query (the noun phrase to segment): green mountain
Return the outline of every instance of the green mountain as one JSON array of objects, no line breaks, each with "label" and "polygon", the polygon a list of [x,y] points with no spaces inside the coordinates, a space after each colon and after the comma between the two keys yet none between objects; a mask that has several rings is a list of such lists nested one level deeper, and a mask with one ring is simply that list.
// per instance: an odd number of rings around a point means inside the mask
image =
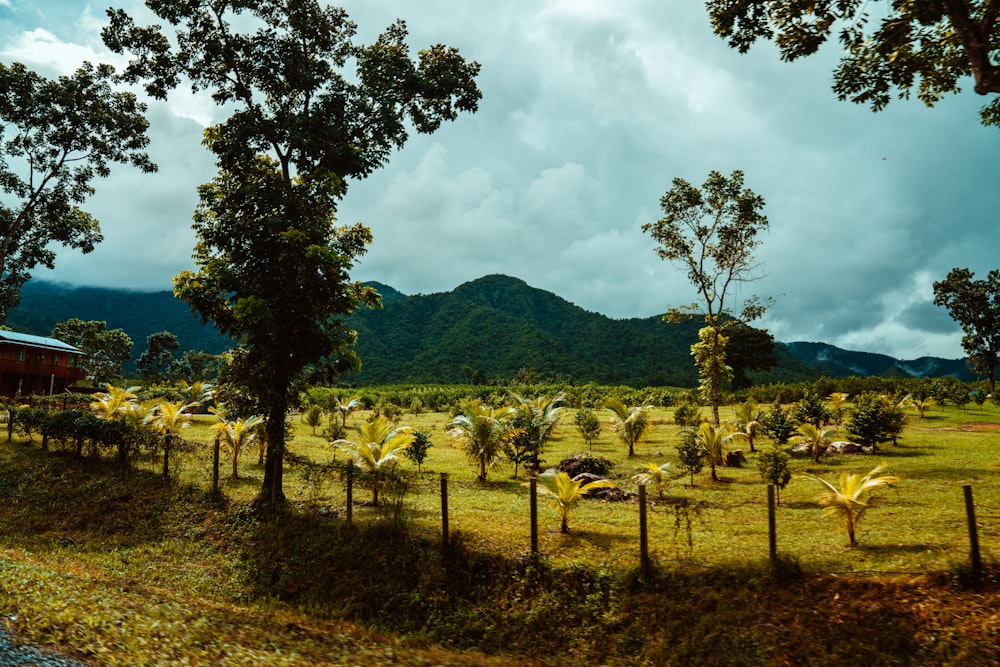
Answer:
[{"label": "green mountain", "polygon": [[[519,279],[493,274],[460,285],[450,292],[408,296],[383,283],[369,283],[383,295],[383,308],[356,312],[349,321],[359,334],[356,349],[362,360],[362,370],[344,379],[356,384],[413,383],[454,383],[531,373],[539,378],[640,386],[695,386],[697,379],[689,351],[702,321],[697,318],[669,324],[659,317],[614,319],[582,309],[552,293],[531,287]],[[33,280],[23,288],[21,305],[10,312],[7,324],[16,331],[49,336],[55,324],[70,318],[105,321],[110,329],[121,328],[134,340],[133,358],[145,351],[147,335],[165,330],[175,333],[183,349],[218,353],[230,348],[231,342],[209,325],[203,325],[170,291],[148,292],[60,285]],[[776,343],[774,353],[778,366],[764,374],[749,374],[755,382],[795,382],[821,376],[927,376],[954,375],[964,379],[974,379],[963,360],[926,358],[903,362],[884,355],[848,351],[822,343]]]},{"label": "green mountain", "polygon": [[55,325],[74,317],[86,321],[94,320],[105,321],[108,329],[123,329],[133,341],[133,358],[137,359],[146,349],[146,340],[149,335],[166,330],[176,335],[182,350],[197,350],[214,354],[222,353],[232,346],[229,338],[221,335],[210,325],[202,325],[199,319],[192,314],[190,307],[175,298],[170,291],[146,292],[106,288],[72,286],[32,280],[27,283],[22,290],[20,305],[8,313],[7,325],[16,331],[43,336],[50,336]]}]

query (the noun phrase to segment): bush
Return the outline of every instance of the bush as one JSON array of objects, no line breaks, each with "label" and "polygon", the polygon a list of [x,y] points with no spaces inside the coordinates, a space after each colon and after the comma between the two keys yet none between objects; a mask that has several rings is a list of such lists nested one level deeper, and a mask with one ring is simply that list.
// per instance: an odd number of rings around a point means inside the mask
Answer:
[{"label": "bush", "polygon": [[860,395],[855,399],[853,408],[846,422],[845,427],[850,438],[855,442],[863,446],[877,450],[878,444],[889,441],[895,442],[896,438],[901,434],[904,427],[906,418],[902,410],[895,405],[888,402],[880,396],[873,393],[865,393]]},{"label": "bush", "polygon": [[796,422],[789,415],[777,402],[772,407],[770,412],[766,413],[761,420],[765,433],[779,445],[785,445],[796,432],[797,428]]},{"label": "bush", "polygon": [[609,475],[614,463],[604,457],[594,456],[588,453],[580,453],[562,460],[557,467],[558,471],[566,472],[571,478],[583,473],[587,473],[605,477]]}]

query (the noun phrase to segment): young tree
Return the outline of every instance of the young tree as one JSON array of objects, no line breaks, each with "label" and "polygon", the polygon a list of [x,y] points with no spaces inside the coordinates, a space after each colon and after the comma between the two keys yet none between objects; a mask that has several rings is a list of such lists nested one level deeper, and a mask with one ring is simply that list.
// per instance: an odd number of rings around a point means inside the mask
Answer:
[{"label": "young tree", "polygon": [[[815,53],[835,31],[845,52],[834,72],[833,89],[839,99],[870,105],[875,112],[887,106],[894,90],[899,98],[908,98],[914,89],[919,100],[931,107],[946,94],[959,92],[961,78],[973,76],[975,92],[982,95],[1000,92],[1000,68],[995,62],[1000,36],[996,29],[1000,6],[996,0],[891,2],[874,5],[864,0],[822,0],[814,3],[789,0],[707,0],[707,6],[714,32],[743,54],[759,39],[774,40],[783,60],[790,61]],[[981,112],[983,124],[1000,124],[1000,100],[994,99]],[[870,23],[869,9],[876,11],[881,20]]]},{"label": "young tree", "polygon": [[477,465],[479,469],[477,480],[486,481],[488,471],[499,459],[503,451],[503,442],[507,434],[507,420],[514,415],[510,408],[497,409],[478,400],[465,402],[460,408],[460,411],[447,426],[447,433],[452,439],[456,447],[464,452],[469,461]]},{"label": "young tree", "polygon": [[860,394],[856,399],[850,414],[845,423],[845,429],[851,439],[861,445],[877,451],[879,443],[895,440],[902,432],[905,425],[906,417],[902,410],[895,404],[874,393]]},{"label": "young tree", "polygon": [[776,503],[780,504],[780,493],[788,484],[792,476],[789,466],[790,455],[778,446],[773,444],[762,450],[757,457],[756,462],[762,478],[767,484],[773,484],[776,490]]},{"label": "young tree", "polygon": [[613,416],[611,427],[619,441],[628,448],[628,457],[635,456],[634,448],[641,440],[649,429],[649,423],[648,404],[629,407],[616,397],[611,397],[604,401],[604,408],[612,412]]},{"label": "young tree", "polygon": [[73,74],[49,81],[18,63],[0,65],[0,140],[0,191],[4,195],[0,201],[0,325],[6,320],[8,310],[19,304],[21,288],[37,265],[53,268],[56,244],[89,253],[102,238],[98,221],[79,207],[94,190],[91,183],[95,177],[108,177],[111,163],[131,164],[148,173],[157,170],[144,151],[148,143],[145,105],[136,101],[135,94],[111,90],[115,78],[112,66],[86,63]]},{"label": "young tree", "polygon": [[601,480],[589,481],[582,479],[578,481],[572,480],[566,472],[551,469],[538,476],[537,487],[543,494],[553,500],[560,512],[562,533],[569,533],[568,518],[570,512],[585,495],[597,490],[607,488],[615,488],[616,484],[609,480]]},{"label": "young tree", "polygon": [[539,457],[547,441],[560,420],[562,411],[561,405],[565,399],[564,394],[560,394],[552,398],[540,396],[532,401],[514,393],[515,404],[511,406],[513,411],[510,421],[512,427],[522,431],[519,437],[525,439],[525,448],[529,454],[532,467],[536,473],[539,469]]},{"label": "young tree", "polygon": [[169,456],[174,439],[179,431],[190,426],[192,417],[188,412],[194,405],[180,402],[172,402],[164,401],[157,404],[152,413],[147,417],[147,421],[155,426],[163,436],[163,476],[165,480],[169,479]]},{"label": "young tree", "polygon": [[663,500],[663,491],[670,479],[670,463],[666,462],[660,465],[653,463],[649,463],[645,464],[642,471],[633,477],[640,485],[646,485],[652,482],[655,486],[660,499]]},{"label": "young tree", "polygon": [[839,485],[835,485],[823,479],[809,475],[803,475],[804,478],[815,480],[828,489],[818,497],[817,501],[830,515],[842,518],[849,537],[850,546],[856,546],[856,528],[866,510],[872,506],[872,493],[882,486],[890,485],[898,481],[898,477],[891,475],[879,475],[885,468],[879,464],[865,475],[842,472],[839,478]]},{"label": "young tree", "polygon": [[[713,169],[700,190],[681,178],[675,178],[671,189],[661,198],[660,205],[665,217],[641,227],[660,245],[656,250],[660,258],[680,265],[687,270],[689,279],[702,300],[689,308],[702,311],[711,334],[699,335],[699,345],[705,347],[697,353],[704,361],[699,364],[706,397],[712,409],[714,425],[718,427],[722,385],[727,373],[725,361],[725,336],[727,299],[735,286],[755,279],[757,266],[753,252],[761,242],[757,235],[768,228],[767,218],[761,213],[765,200],[743,185],[744,174],[736,169],[728,178]],[[741,320],[748,323],[763,314],[764,306],[755,297],[744,305]],[[674,307],[667,316],[676,319],[681,312]]]},{"label": "young tree", "polygon": [[734,409],[734,414],[733,421],[737,430],[747,442],[751,452],[755,451],[754,446],[754,439],[756,435],[764,430],[762,421],[764,414],[760,408],[758,402],[752,398],[749,398],[745,401],[737,405]]},{"label": "young tree", "polygon": [[593,441],[599,437],[601,429],[600,420],[590,408],[582,408],[575,413],[574,418],[574,422],[581,436],[591,451],[592,449]]},{"label": "young tree", "polygon": [[172,378],[177,369],[177,360],[172,353],[181,349],[176,335],[168,331],[162,331],[147,336],[147,348],[140,356],[136,364],[136,370],[143,379],[151,383],[157,383]]},{"label": "young tree", "polygon": [[86,377],[96,384],[104,384],[122,377],[122,365],[131,359],[133,340],[121,329],[107,330],[105,321],[83,321],[76,318],[72,318],[64,322],[56,324],[52,333],[52,337],[74,346],[84,352],[86,356],[80,363]]},{"label": "young tree", "polygon": [[378,504],[380,491],[386,483],[388,476],[398,463],[398,457],[413,440],[413,435],[409,426],[391,430],[388,422],[381,416],[370,422],[364,422],[356,425],[357,441],[339,440],[332,444],[351,456],[354,465],[361,469],[372,491],[374,505]]},{"label": "young tree", "polygon": [[421,468],[422,464],[426,459],[428,451],[434,445],[431,441],[431,433],[425,431],[413,430],[413,439],[410,444],[403,452],[406,457],[417,465],[418,473],[421,472]]},{"label": "young tree", "polygon": [[704,445],[699,442],[693,429],[686,428],[681,431],[681,444],[677,445],[678,458],[680,465],[690,476],[690,486],[694,487],[694,475],[698,473],[703,469],[708,456],[708,452]]},{"label": "young tree", "polygon": [[951,269],[945,280],[933,283],[934,304],[945,307],[953,319],[959,324],[963,331],[962,345],[978,371],[983,371],[989,382],[990,394],[996,391],[996,370],[1000,356],[1000,270],[991,270],[985,280],[974,280],[974,275],[969,269]]},{"label": "young tree", "polygon": [[214,100],[232,112],[225,121],[206,130],[206,144],[216,157],[220,175],[200,190],[201,202],[195,217],[197,272],[184,272],[175,279],[175,293],[225,333],[240,340],[242,348],[234,357],[231,374],[259,400],[265,414],[267,455],[259,501],[274,504],[284,502],[283,479],[286,413],[297,397],[296,383],[310,375],[331,377],[357,365],[350,348],[356,336],[344,321],[356,308],[377,304],[377,292],[349,280],[349,271],[372,239],[365,226],[334,227],[334,212],[348,180],[363,178],[386,163],[392,150],[405,144],[409,128],[430,133],[462,111],[475,111],[481,94],[475,82],[479,64],[465,61],[455,49],[439,45],[421,51],[416,62],[410,59],[404,23],[394,23],[370,46],[353,43],[355,28],[343,9],[322,5],[316,0],[259,0],[253,3],[211,2],[207,0],[147,0],[146,6],[169,26],[139,27],[124,10],[109,10],[110,22],[102,34],[107,47],[134,56],[125,72],[126,81],[144,81],[147,93],[161,100],[185,78],[195,90],[210,91]]},{"label": "young tree", "polygon": [[800,424],[797,430],[797,435],[792,438],[791,442],[809,444],[811,457],[814,462],[818,463],[822,454],[830,443],[830,439],[835,432],[835,429],[823,429],[809,422],[805,422]]}]

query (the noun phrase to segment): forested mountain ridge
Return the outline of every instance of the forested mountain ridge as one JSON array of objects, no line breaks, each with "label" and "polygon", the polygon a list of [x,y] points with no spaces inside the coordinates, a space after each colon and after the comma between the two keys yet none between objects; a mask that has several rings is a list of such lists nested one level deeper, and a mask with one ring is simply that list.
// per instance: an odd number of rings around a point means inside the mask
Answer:
[{"label": "forested mountain ridge", "polygon": [[[408,296],[385,284],[369,283],[383,295],[383,308],[356,312],[349,321],[359,334],[356,349],[362,360],[362,370],[343,379],[358,384],[413,382],[465,382],[515,376],[519,373],[540,378],[646,386],[693,386],[697,380],[689,350],[702,323],[696,318],[671,325],[658,316],[617,320],[579,307],[550,292],[534,288],[516,278],[493,274],[460,285],[450,292]],[[183,349],[218,353],[230,347],[230,341],[199,321],[170,291],[149,292],[59,285],[33,280],[23,289],[21,306],[11,311],[7,322],[15,331],[48,336],[56,323],[72,318],[106,321],[109,329],[122,328],[134,341],[133,359],[145,351],[147,335],[165,330],[175,333]],[[952,375],[974,380],[964,361],[929,358],[901,361],[885,355],[843,350],[826,343],[776,343],[777,368],[763,375],[750,374],[756,381],[800,381],[823,375],[939,376]]]}]

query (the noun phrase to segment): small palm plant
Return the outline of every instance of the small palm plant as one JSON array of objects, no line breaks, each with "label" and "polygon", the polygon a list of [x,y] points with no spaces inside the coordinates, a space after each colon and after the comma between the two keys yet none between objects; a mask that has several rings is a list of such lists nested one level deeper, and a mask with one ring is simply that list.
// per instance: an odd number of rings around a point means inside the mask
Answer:
[{"label": "small palm plant", "polygon": [[880,487],[890,485],[898,481],[898,477],[891,475],[879,475],[884,469],[884,465],[879,465],[864,475],[857,473],[849,474],[845,472],[841,473],[838,487],[824,479],[808,475],[802,475],[802,477],[815,480],[828,489],[817,497],[817,501],[830,515],[843,517],[851,547],[856,546],[856,529],[865,511],[873,505],[872,493]]},{"label": "small palm plant", "polygon": [[633,477],[640,485],[647,485],[654,482],[659,497],[662,501],[664,489],[670,480],[669,470],[670,466],[670,462],[666,462],[658,466],[656,463],[647,463],[642,471]]},{"label": "small palm plant", "polygon": [[593,491],[605,488],[615,488],[616,484],[609,480],[603,480],[591,481],[584,486],[585,480],[573,481],[567,473],[551,469],[539,475],[537,479],[538,489],[545,495],[553,500],[560,512],[561,518],[561,532],[568,533],[568,517],[570,512],[584,496]]},{"label": "small palm plant", "polygon": [[163,475],[164,479],[169,479],[169,456],[174,439],[179,431],[190,426],[192,417],[187,411],[197,406],[193,403],[172,402],[164,401],[158,404],[150,415],[146,417],[147,422],[153,424],[163,436]]},{"label": "small palm plant", "polygon": [[465,453],[469,461],[477,465],[479,469],[478,481],[486,481],[488,471],[499,459],[503,452],[504,439],[509,436],[507,420],[515,413],[509,408],[498,409],[477,400],[462,404],[459,412],[447,426],[447,433],[456,447]]},{"label": "small palm plant", "polygon": [[331,444],[352,457],[354,465],[360,468],[366,476],[372,491],[372,503],[378,506],[379,492],[386,482],[386,479],[398,463],[399,454],[411,443],[413,435],[409,426],[392,430],[384,417],[378,416],[371,422],[363,422],[356,425],[357,442],[346,440],[337,440]]},{"label": "small palm plant", "polygon": [[708,422],[702,422],[698,428],[685,430],[693,433],[694,440],[707,451],[707,461],[710,467],[712,480],[719,481],[716,471],[716,466],[722,464],[724,460],[723,446],[732,441],[745,439],[745,434],[738,432],[733,432],[731,424],[725,423],[717,428]]},{"label": "small palm plant", "polygon": [[743,434],[744,438],[748,444],[751,452],[755,452],[754,443],[754,439],[757,434],[763,432],[763,425],[761,421],[763,413],[757,401],[749,397],[746,401],[737,405],[734,409],[734,416],[733,421],[738,432]]},{"label": "small palm plant", "polygon": [[238,467],[243,451],[254,443],[258,437],[258,426],[263,423],[264,419],[262,415],[255,415],[242,420],[232,420],[226,419],[225,410],[218,408],[208,408],[214,414],[220,419],[209,428],[214,431],[219,442],[225,449],[230,457],[232,479],[239,479]]},{"label": "small palm plant", "polygon": [[830,444],[830,438],[836,433],[836,429],[822,429],[811,423],[802,423],[797,430],[798,435],[792,438],[790,442],[797,443],[804,443],[809,445],[811,456],[813,461],[818,463],[821,455],[825,450],[826,446]]},{"label": "small palm plant", "polygon": [[643,438],[650,426],[648,404],[630,407],[626,406],[621,400],[615,397],[611,397],[604,401],[603,407],[613,413],[611,427],[620,442],[627,447],[629,457],[634,456],[634,446]]}]

